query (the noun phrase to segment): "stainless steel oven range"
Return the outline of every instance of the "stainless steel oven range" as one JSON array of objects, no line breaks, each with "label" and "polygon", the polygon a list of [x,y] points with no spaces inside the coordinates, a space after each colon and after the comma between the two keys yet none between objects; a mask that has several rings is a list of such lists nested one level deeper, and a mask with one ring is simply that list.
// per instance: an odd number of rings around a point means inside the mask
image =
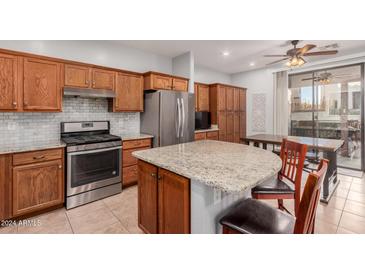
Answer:
[{"label": "stainless steel oven range", "polygon": [[66,144],[66,209],[68,209],[106,197],[122,192],[122,186],[121,182],[122,174],[121,166],[122,162],[122,142],[120,137],[110,134],[110,125],[109,121],[93,121],[89,122],[61,122],[61,138]]}]

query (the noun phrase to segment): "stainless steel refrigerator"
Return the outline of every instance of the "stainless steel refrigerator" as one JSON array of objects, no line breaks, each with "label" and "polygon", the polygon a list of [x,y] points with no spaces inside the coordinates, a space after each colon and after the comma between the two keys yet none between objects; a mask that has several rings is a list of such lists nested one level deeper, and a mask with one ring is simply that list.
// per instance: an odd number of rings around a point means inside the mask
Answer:
[{"label": "stainless steel refrigerator", "polygon": [[145,92],[144,97],[144,111],[141,115],[141,133],[150,134],[154,136],[153,143],[153,147],[164,146],[182,143],[189,142],[194,140],[195,120],[195,95],[187,92],[168,91],[164,90],[157,90],[159,91]]}]

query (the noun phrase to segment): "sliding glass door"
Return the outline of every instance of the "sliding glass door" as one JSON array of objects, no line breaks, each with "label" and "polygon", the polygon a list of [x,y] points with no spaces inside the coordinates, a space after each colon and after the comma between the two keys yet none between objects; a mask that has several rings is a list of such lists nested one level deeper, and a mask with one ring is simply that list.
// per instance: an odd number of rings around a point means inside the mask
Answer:
[{"label": "sliding glass door", "polygon": [[338,152],[338,166],[360,170],[363,169],[363,147],[362,125],[363,101],[363,65],[353,65],[290,75],[289,80],[290,125],[289,131],[291,135],[344,140],[344,145]]}]

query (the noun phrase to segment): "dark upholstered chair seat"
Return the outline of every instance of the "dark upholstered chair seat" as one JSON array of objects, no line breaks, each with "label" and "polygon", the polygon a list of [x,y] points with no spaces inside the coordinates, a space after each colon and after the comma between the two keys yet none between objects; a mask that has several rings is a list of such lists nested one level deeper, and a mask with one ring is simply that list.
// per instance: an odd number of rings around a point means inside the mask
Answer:
[{"label": "dark upholstered chair seat", "polygon": [[289,234],[294,232],[295,218],[284,212],[270,206],[261,201],[252,199],[248,199],[243,201],[220,220],[220,223],[225,226],[240,233],[249,234]]},{"label": "dark upholstered chair seat", "polygon": [[260,184],[252,189],[252,193],[261,194],[294,194],[295,191],[286,183],[282,181],[277,178],[273,179],[271,179]]}]

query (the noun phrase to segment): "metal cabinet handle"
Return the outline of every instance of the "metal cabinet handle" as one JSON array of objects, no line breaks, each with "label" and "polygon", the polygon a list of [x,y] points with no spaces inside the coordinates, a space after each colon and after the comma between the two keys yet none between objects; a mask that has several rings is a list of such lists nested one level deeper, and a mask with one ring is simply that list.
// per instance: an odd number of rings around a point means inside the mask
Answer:
[{"label": "metal cabinet handle", "polygon": [[13,106],[17,106],[17,102],[13,102],[13,104],[12,102]]},{"label": "metal cabinet handle", "polygon": [[155,173],[151,173],[151,177],[156,177],[156,174]]},{"label": "metal cabinet handle", "polygon": [[60,168],[58,169],[62,169],[62,165],[57,166]]},{"label": "metal cabinet handle", "polygon": [[158,180],[162,180],[163,178],[164,177],[159,175],[157,178]]},{"label": "metal cabinet handle", "polygon": [[36,160],[42,159],[45,158],[45,155],[41,155],[39,156],[34,156],[33,159]]}]

